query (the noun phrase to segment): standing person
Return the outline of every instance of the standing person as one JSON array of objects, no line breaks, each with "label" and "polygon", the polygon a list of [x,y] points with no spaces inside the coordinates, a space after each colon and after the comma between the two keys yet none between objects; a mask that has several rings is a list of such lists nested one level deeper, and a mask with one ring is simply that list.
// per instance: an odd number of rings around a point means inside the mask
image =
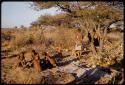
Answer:
[{"label": "standing person", "polygon": [[76,37],[75,48],[75,52],[76,56],[80,58],[82,52],[81,52],[83,49],[83,35],[82,37],[81,33],[78,33]]}]

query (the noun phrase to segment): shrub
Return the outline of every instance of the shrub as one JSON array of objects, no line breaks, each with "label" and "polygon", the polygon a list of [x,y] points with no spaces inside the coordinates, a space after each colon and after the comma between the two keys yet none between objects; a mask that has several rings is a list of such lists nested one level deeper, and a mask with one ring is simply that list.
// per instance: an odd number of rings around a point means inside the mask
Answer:
[{"label": "shrub", "polygon": [[33,30],[28,29],[27,30],[18,32],[15,34],[15,39],[13,41],[13,45],[19,47],[20,47],[32,44],[38,43],[42,43],[44,41],[44,37],[41,31],[42,30],[31,31]]},{"label": "shrub", "polygon": [[7,30],[9,31],[6,30],[4,31],[2,31],[1,36],[1,38],[2,42],[6,40],[11,40],[13,36],[12,37],[11,31]]},{"label": "shrub", "polygon": [[31,68],[29,69],[15,68],[17,69],[13,69],[11,73],[11,76],[14,83],[19,84],[40,84],[41,82],[41,85],[43,81],[42,80],[42,76],[41,78],[40,73],[38,74],[39,73],[35,73],[34,69]]}]

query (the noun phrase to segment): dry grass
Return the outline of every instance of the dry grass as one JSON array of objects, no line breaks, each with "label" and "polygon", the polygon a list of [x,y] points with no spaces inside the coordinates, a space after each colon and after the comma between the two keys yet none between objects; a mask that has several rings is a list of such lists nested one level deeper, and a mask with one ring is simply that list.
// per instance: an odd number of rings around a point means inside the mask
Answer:
[{"label": "dry grass", "polygon": [[9,30],[2,32],[2,39],[3,43],[5,43],[4,40],[5,42],[10,35],[10,39],[8,40],[10,48],[14,48],[15,49],[28,46],[31,45],[40,45],[40,47],[43,43],[46,47],[49,47],[51,45],[58,46],[59,44],[63,44],[63,48],[69,48],[74,46],[75,42],[75,38],[77,31],[74,29],[61,28],[58,28],[54,29],[48,29],[44,30],[40,29],[15,29]]},{"label": "dry grass", "polygon": [[[55,48],[59,46],[60,43],[63,44],[63,48],[70,48],[74,46],[75,42],[75,38],[77,31],[78,30],[72,29],[63,28],[47,29],[44,30],[40,29],[32,29],[28,28],[30,29],[2,29],[2,51],[4,47],[5,48],[10,48],[11,52],[16,51],[14,50],[20,51],[22,49],[26,50],[24,49],[34,48],[40,55],[47,47],[47,49],[51,48],[51,46],[55,47]],[[2,65],[9,66],[8,65],[10,66],[10,68],[4,68],[4,66],[3,66],[2,71],[2,73],[3,75],[6,69],[9,72],[5,73],[6,76],[10,75],[9,76],[4,82],[4,83],[8,83],[25,84],[36,84],[43,83],[42,79],[40,75],[35,73],[33,69],[20,69],[22,68],[12,69],[11,66],[13,65],[12,63],[8,62],[9,60],[7,60],[2,63]],[[11,59],[10,62],[11,60],[13,62]]]},{"label": "dry grass", "polygon": [[13,82],[17,84],[38,84],[42,83],[42,76],[41,78],[40,73],[38,74],[39,73],[35,73],[34,69],[27,69],[17,68],[13,70],[12,71],[11,73]]},{"label": "dry grass", "polygon": [[[2,34],[1,32],[2,38],[2,51],[4,47],[5,48],[12,48],[10,49],[12,52],[18,49],[19,49],[26,48],[24,49],[32,48],[36,50],[40,55],[47,47],[47,49],[51,48],[51,46],[55,48],[59,46],[59,44],[62,44],[64,49],[69,49],[73,50],[75,45],[75,37],[78,31],[76,29],[60,28],[56,27],[58,28],[50,29],[44,29],[46,30],[38,29],[31,29],[33,28],[25,29],[2,29]],[[92,65],[96,65],[109,66],[117,62],[113,62],[116,60],[119,62],[121,62],[122,59],[123,61],[123,42],[120,43],[122,44],[115,48],[115,46],[120,40],[122,41],[123,36],[117,36],[116,38],[116,34],[112,33],[111,33],[107,35],[107,37],[114,42],[110,44],[105,42],[104,47],[105,52],[101,55],[102,57],[102,61],[99,61],[95,56],[90,53],[87,56],[86,54],[87,58],[85,61]],[[18,68],[13,70],[10,68],[8,69],[7,67],[8,70],[6,71],[10,70],[10,72],[8,73],[4,73],[10,75],[11,81],[12,79],[11,83],[26,84],[39,84],[44,82],[41,77],[40,74],[36,74],[33,69],[24,69]],[[1,64],[3,65],[2,72],[4,67],[4,71],[5,70],[7,69],[3,66],[6,66],[11,65],[12,67],[12,63],[9,62],[15,62],[13,61],[9,59],[10,60],[7,60],[3,63]],[[116,59],[113,60],[114,56]],[[108,63],[109,61],[110,63],[110,64]],[[117,35],[119,35],[118,33]],[[113,49],[114,47],[114,51]],[[7,83],[6,81],[5,83]]]},{"label": "dry grass", "polygon": [[44,34],[47,39],[50,39],[55,42],[54,43],[57,47],[60,43],[63,44],[63,48],[69,48],[73,46],[74,46],[75,42],[75,37],[77,32],[75,29],[61,28],[57,29],[59,28],[55,29],[51,29],[45,30]]}]

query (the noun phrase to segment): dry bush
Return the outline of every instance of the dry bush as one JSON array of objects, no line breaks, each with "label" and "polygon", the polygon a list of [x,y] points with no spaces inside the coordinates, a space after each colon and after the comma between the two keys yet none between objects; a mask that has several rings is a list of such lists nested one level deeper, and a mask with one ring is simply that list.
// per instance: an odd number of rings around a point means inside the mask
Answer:
[{"label": "dry bush", "polygon": [[13,82],[13,83],[18,84],[38,84],[43,83],[42,78],[40,75],[41,74],[35,73],[34,69],[27,69],[17,68],[13,70],[12,69],[11,75]]},{"label": "dry bush", "polygon": [[74,46],[75,42],[75,38],[76,34],[77,31],[75,29],[61,28],[57,28],[55,29],[48,29],[44,31],[44,36],[45,34],[46,39],[50,39],[50,41],[54,41],[55,47],[59,45],[60,43],[63,44],[63,48],[69,48],[73,46]]},{"label": "dry bush", "polygon": [[15,38],[12,42],[12,45],[15,46],[20,47],[25,46],[31,44],[39,43],[39,44],[43,42],[44,41],[44,37],[42,33],[42,30],[39,30],[33,31],[29,29],[25,30],[22,30],[18,32],[15,33]]},{"label": "dry bush", "polygon": [[38,45],[45,44],[45,45],[47,48],[52,45],[56,46],[55,47],[59,45],[60,43],[63,44],[63,48],[68,48],[73,47],[75,43],[75,39],[76,33],[77,32],[76,29],[71,29],[60,27],[62,28],[56,27],[58,28],[50,29],[52,28],[48,29],[44,29],[46,30],[40,29],[33,29],[29,28],[25,29],[11,29],[11,34],[13,35],[13,39],[10,40],[10,48],[19,48],[31,45]]},{"label": "dry bush", "polygon": [[13,38],[12,31],[13,30],[8,29],[4,29],[4,27],[1,31],[1,38],[2,42],[3,42],[7,40],[9,41],[10,40]]}]

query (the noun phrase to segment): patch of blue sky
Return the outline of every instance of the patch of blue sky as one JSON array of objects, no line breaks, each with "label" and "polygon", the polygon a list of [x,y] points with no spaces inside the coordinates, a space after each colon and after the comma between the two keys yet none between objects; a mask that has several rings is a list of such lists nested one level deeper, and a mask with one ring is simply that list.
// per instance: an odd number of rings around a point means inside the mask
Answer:
[{"label": "patch of blue sky", "polygon": [[4,28],[10,27],[10,28],[15,26],[19,26],[18,27],[22,25],[26,26],[26,27],[30,26],[30,23],[36,20],[37,20],[37,18],[41,15],[47,14],[54,15],[59,13],[62,12],[58,10],[57,12],[57,8],[53,7],[49,9],[45,9],[40,11],[33,10],[30,6],[31,5],[29,4],[33,2],[4,2],[2,4],[2,19],[1,24],[3,29]]}]

